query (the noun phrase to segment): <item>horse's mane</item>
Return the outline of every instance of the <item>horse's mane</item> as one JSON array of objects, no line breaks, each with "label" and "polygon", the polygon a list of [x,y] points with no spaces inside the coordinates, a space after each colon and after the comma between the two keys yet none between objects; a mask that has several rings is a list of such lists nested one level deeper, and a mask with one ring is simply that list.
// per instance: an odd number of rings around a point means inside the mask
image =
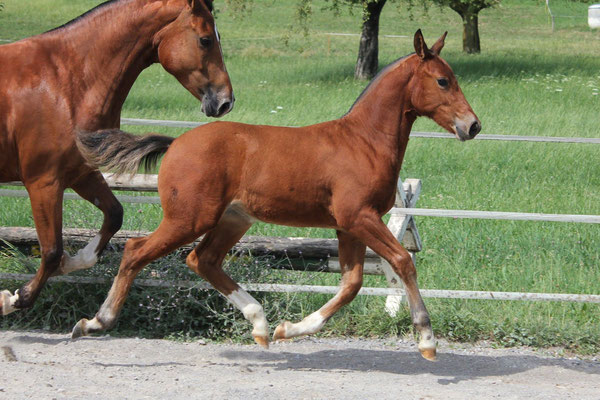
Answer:
[{"label": "horse's mane", "polygon": [[86,18],[100,9],[102,9],[114,3],[121,1],[122,0],[109,0],[100,4],[84,13],[68,22],[62,25],[52,29],[45,33],[57,31],[72,25]]},{"label": "horse's mane", "polygon": [[[66,23],[62,25],[52,29],[46,32],[46,33],[55,31],[60,30],[67,27],[72,25],[86,18],[97,11],[106,7],[114,3],[121,1],[122,0],[109,0],[100,4],[77,17]],[[213,0],[204,0],[206,5],[211,13],[213,12]]]},{"label": "horse's mane", "polygon": [[370,89],[375,82],[376,82],[387,73],[390,69],[398,64],[414,53],[409,54],[397,59],[385,67],[380,71],[377,74],[369,83],[361,93],[350,108],[346,114],[350,113],[354,107],[361,99]]}]

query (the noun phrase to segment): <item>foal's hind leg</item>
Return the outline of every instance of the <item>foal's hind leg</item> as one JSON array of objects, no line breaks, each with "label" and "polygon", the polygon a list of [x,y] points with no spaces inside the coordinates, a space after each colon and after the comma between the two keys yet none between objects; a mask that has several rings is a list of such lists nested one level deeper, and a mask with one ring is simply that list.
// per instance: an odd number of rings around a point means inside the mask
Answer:
[{"label": "foal's hind leg", "polygon": [[123,217],[123,208],[111,191],[108,185],[99,171],[95,170],[86,175],[77,182],[71,186],[81,197],[90,202],[100,209],[104,215],[104,219],[103,224],[99,232],[83,249],[79,250],[75,256],[71,257],[65,252],[63,258],[58,274],[67,274],[73,271],[92,267],[96,263],[98,258],[111,238],[121,228]]},{"label": "foal's hind leg", "polygon": [[127,241],[118,274],[115,279],[107,297],[100,309],[92,320],[83,319],[79,321],[73,329],[72,334],[73,339],[96,332],[108,329],[113,326],[122,308],[128,293],[135,278],[141,269],[152,261],[169,253],[181,246],[194,240],[199,234],[182,228],[178,225],[172,224],[167,220],[163,220],[158,229],[147,237],[131,239]]},{"label": "foal's hind leg", "polygon": [[304,318],[301,322],[293,324],[287,321],[282,322],[276,329],[273,336],[273,340],[284,339],[315,333],[319,331],[325,324],[339,309],[353,300],[359,291],[362,285],[362,281],[364,258],[366,249],[365,245],[350,235],[344,232],[338,231],[339,261],[342,273],[341,287],[338,293],[322,307],[317,311]]},{"label": "foal's hind leg", "polygon": [[223,215],[215,228],[206,234],[202,241],[187,257],[186,262],[189,268],[206,280],[242,312],[245,318],[253,324],[252,334],[256,342],[264,347],[268,347],[268,324],[262,306],[225,273],[222,268],[223,259],[227,253],[252,225],[252,220],[242,212],[230,207]]}]

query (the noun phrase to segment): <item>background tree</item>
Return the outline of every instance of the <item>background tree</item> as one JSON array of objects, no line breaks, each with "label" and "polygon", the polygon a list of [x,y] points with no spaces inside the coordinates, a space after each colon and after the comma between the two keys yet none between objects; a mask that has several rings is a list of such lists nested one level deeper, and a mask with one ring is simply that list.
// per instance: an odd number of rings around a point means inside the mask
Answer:
[{"label": "background tree", "polygon": [[461,16],[463,24],[463,51],[470,54],[475,53],[481,53],[480,40],[478,28],[478,15],[480,11],[486,8],[492,7],[500,3],[500,0],[431,0],[435,3],[449,7]]},{"label": "background tree", "polygon": [[[378,72],[378,39],[380,14],[387,0],[325,0],[330,4],[328,8],[338,15],[342,6],[347,5],[351,11],[357,7],[361,7],[363,19],[358,55],[355,70],[355,78],[360,79],[370,79]],[[308,20],[312,12],[312,0],[299,0],[297,4],[297,11],[296,13],[301,25],[306,33]]]},{"label": "background tree", "polygon": [[387,0],[373,0],[371,1],[363,1],[363,20],[357,61],[355,67],[355,78],[360,79],[370,79],[378,72],[378,42],[380,14]]}]

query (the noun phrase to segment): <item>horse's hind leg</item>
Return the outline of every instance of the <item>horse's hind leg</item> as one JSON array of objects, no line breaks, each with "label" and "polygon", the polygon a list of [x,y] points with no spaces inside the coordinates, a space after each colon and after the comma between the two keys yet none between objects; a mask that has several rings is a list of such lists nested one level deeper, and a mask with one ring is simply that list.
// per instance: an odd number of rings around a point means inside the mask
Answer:
[{"label": "horse's hind leg", "polygon": [[158,229],[147,237],[131,239],[127,241],[119,270],[107,297],[101,307],[92,320],[81,319],[72,330],[72,338],[75,338],[108,329],[113,326],[122,308],[133,281],[141,269],[152,261],[169,253],[183,245],[196,239],[200,234],[185,229],[164,219]]},{"label": "horse's hind leg", "polygon": [[225,273],[222,268],[222,263],[226,254],[238,241],[252,225],[252,219],[240,211],[230,207],[223,215],[215,228],[206,234],[203,239],[187,258],[186,262],[189,268],[206,280],[242,312],[245,318],[253,324],[252,334],[256,342],[264,347],[268,347],[268,324],[262,306]]},{"label": "horse's hind leg", "polygon": [[26,187],[29,193],[33,216],[41,250],[41,264],[34,278],[23,286],[12,295],[7,291],[0,292],[0,306],[3,316],[16,310],[31,307],[36,299],[47,280],[59,267],[63,253],[62,238],[62,208],[63,188],[53,179],[41,180],[31,183],[27,183]]},{"label": "horse's hind leg", "polygon": [[362,285],[363,268],[366,246],[350,235],[344,232],[338,231],[339,262],[342,274],[340,289],[336,295],[317,311],[304,318],[301,322],[295,323],[291,323],[287,321],[282,322],[276,329],[273,336],[273,340],[284,339],[315,333],[319,331],[325,324],[339,309],[353,300],[359,291]]},{"label": "horse's hind leg", "polygon": [[75,256],[71,257],[65,252],[58,274],[67,274],[73,271],[92,267],[96,263],[99,256],[102,252],[112,236],[120,229],[123,218],[123,208],[109,188],[101,173],[96,170],[86,175],[71,186],[81,197],[90,202],[100,209],[104,215],[104,219],[103,224],[99,232],[83,249],[79,250]]}]

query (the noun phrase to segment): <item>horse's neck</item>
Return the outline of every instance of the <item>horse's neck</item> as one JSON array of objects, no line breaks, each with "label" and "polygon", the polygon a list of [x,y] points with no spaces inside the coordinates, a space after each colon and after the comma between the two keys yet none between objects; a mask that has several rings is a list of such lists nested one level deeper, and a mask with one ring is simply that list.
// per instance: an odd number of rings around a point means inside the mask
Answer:
[{"label": "horse's neck", "polygon": [[348,113],[343,119],[350,121],[357,128],[356,133],[364,136],[372,143],[372,147],[384,158],[390,158],[394,160],[394,164],[399,171],[407,144],[410,132],[416,116],[410,109],[409,105],[410,95],[408,91],[408,84],[411,77],[411,68],[407,65],[399,65],[407,61],[402,60],[386,69],[382,76],[378,76],[356,102]]},{"label": "horse's neck", "polygon": [[75,112],[77,123],[82,129],[98,129],[118,126],[122,106],[134,82],[142,71],[158,59],[154,41],[155,34],[177,17],[172,8],[162,11],[167,7],[159,8],[157,3],[128,0],[123,0],[107,6],[61,30],[49,33],[49,40],[58,38],[68,58],[63,65],[69,66],[69,77],[81,92],[74,95],[79,101]]}]

